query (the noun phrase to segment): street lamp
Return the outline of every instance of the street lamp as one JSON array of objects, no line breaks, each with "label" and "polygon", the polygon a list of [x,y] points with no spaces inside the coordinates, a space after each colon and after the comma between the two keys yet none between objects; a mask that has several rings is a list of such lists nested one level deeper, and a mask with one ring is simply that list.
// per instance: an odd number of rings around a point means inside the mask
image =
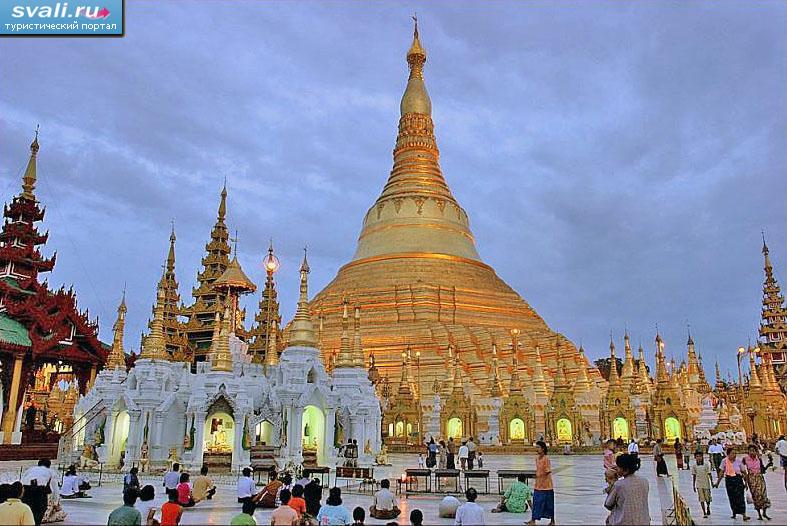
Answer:
[{"label": "street lamp", "polygon": [[739,383],[740,403],[743,404],[743,390],[742,377],[741,364],[741,360],[746,351],[743,347],[739,347],[736,358],[737,358],[737,363],[739,379]]}]

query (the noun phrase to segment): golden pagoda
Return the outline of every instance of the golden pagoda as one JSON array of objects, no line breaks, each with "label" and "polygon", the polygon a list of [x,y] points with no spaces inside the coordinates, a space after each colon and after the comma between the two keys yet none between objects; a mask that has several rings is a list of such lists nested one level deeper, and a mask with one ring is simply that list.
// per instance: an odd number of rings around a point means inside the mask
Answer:
[{"label": "golden pagoda", "polygon": [[[427,57],[416,26],[412,44],[406,56],[409,76],[400,107],[398,134],[393,153],[393,168],[380,196],[366,213],[354,256],[309,304],[311,313],[322,320],[321,347],[326,363],[341,345],[343,303],[344,299],[364,309],[365,321],[361,330],[365,356],[374,354],[376,367],[381,376],[397,379],[402,371],[401,353],[409,346],[414,353],[420,352],[419,391],[430,391],[435,382],[444,380],[449,343],[464,366],[463,375],[476,396],[487,396],[490,391],[491,348],[494,341],[507,341],[512,328],[518,328],[527,341],[554,339],[555,334],[529,304],[495,274],[494,268],[483,262],[477,251],[467,214],[453,195],[441,171],[429,96],[424,81],[424,69]],[[508,384],[512,350],[500,350],[499,359],[502,386]],[[553,375],[556,367],[555,354],[551,349],[542,353],[546,374]],[[576,363],[577,349],[566,339],[562,350],[567,360]],[[593,383],[601,376],[594,368],[591,373]]]},{"label": "golden pagoda", "polygon": [[194,361],[204,361],[210,351],[213,334],[213,325],[216,313],[223,315],[223,306],[225,299],[225,294],[215,289],[213,284],[225,271],[230,263],[229,257],[231,253],[228,230],[226,224],[226,207],[227,191],[225,185],[221,193],[216,222],[211,232],[211,239],[206,245],[206,254],[202,259],[202,269],[197,276],[198,286],[191,291],[194,301],[190,306],[181,308],[181,314],[188,318],[185,328],[189,343],[194,353]]},{"label": "golden pagoda", "polygon": [[780,383],[783,390],[787,390],[787,308],[777,280],[774,275],[768,247],[763,232],[763,243],[762,252],[764,259],[764,266],[765,280],[763,286],[763,294],[761,320],[759,335],[761,339],[760,348],[763,352],[762,356],[763,361],[772,364],[776,379]]},{"label": "golden pagoda", "polygon": [[164,272],[160,279],[159,286],[164,292],[163,317],[163,325],[165,348],[175,361],[192,361],[192,355],[188,345],[184,324],[180,319],[180,295],[178,289],[178,284],[175,273],[175,247],[176,237],[173,223],[169,239],[170,243]]}]

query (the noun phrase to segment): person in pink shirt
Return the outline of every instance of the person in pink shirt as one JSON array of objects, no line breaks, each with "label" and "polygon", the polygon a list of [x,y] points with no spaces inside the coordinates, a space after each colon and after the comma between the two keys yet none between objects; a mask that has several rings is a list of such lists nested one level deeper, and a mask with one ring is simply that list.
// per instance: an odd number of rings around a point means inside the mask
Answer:
[{"label": "person in pink shirt", "polygon": [[606,447],[603,454],[603,463],[605,474],[605,479],[607,486],[604,491],[604,492],[608,494],[618,478],[618,473],[617,469],[615,452],[616,444],[614,440],[611,439],[606,442]]},{"label": "person in pink shirt", "polygon": [[744,477],[752,497],[753,504],[759,516],[759,520],[766,519],[771,520],[767,513],[767,509],[772,505],[768,497],[762,461],[759,453],[759,449],[756,444],[751,444],[748,449],[748,454],[741,459],[746,468],[746,472]]},{"label": "person in pink shirt", "polygon": [[189,482],[190,476],[188,472],[183,472],[180,477],[180,481],[176,488],[177,494],[177,503],[184,508],[195,506],[195,502],[191,494],[191,486]]}]

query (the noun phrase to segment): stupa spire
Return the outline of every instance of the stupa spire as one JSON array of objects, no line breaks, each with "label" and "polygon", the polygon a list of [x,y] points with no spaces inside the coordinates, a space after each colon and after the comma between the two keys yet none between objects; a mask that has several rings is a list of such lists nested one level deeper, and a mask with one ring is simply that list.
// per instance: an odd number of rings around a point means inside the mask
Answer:
[{"label": "stupa spire", "polygon": [[304,257],[300,269],[300,291],[297,309],[292,323],[290,336],[289,345],[296,346],[316,348],[317,341],[311,317],[308,308],[308,275],[310,271],[307,259],[307,249],[304,247]]},{"label": "stupa spire", "polygon": [[112,347],[108,356],[105,367],[109,370],[117,368],[125,370],[126,366],[123,338],[124,340],[125,317],[127,312],[127,308],[125,300],[125,291],[124,289],[122,299],[117,310],[117,318],[113,326],[113,338]]},{"label": "stupa spire", "polygon": [[773,355],[780,356],[783,364],[783,357],[787,352],[787,311],[778,281],[775,277],[769,253],[769,249],[763,231],[763,241],[762,252],[764,259],[764,267],[765,279],[763,285],[763,293],[761,319],[759,330],[760,342],[759,346],[763,352],[762,360],[772,366]]},{"label": "stupa spire", "polygon": [[432,259],[448,255],[475,261],[479,258],[469,226],[467,215],[453,196],[443,176],[439,163],[439,152],[435,137],[431,103],[423,77],[426,55],[416,23],[411,46],[406,55],[409,72],[406,88],[401,100],[399,130],[393,154],[394,162],[389,178],[380,196],[367,213],[354,257],[354,261],[383,257],[398,258],[402,257]]},{"label": "stupa spire", "polygon": [[617,361],[615,351],[615,347],[611,334],[610,337],[610,359],[609,380],[610,388],[620,386],[620,380],[617,369]]},{"label": "stupa spire", "polygon": [[591,385],[587,370],[588,364],[585,356],[585,352],[582,344],[580,344],[578,362],[579,372],[575,383],[574,388],[576,394],[586,394],[590,389]]},{"label": "stupa spire", "polygon": [[336,363],[336,368],[347,368],[353,366],[353,357],[350,345],[349,326],[348,302],[346,298],[343,302],[341,340],[339,352]]},{"label": "stupa spire", "polygon": [[638,389],[642,392],[650,392],[650,378],[648,373],[644,355],[644,350],[640,342],[638,349]]},{"label": "stupa spire", "polygon": [[154,309],[153,317],[149,325],[150,329],[148,336],[144,338],[144,342],[142,351],[140,355],[140,359],[164,360],[168,360],[169,356],[165,348],[164,325],[164,314],[165,290],[160,285],[157,290],[157,300]]},{"label": "stupa spire", "polygon": [[169,247],[162,275],[158,285],[164,292],[163,321],[164,342],[166,350],[177,360],[190,360],[190,356],[187,356],[188,350],[188,342],[184,330],[184,325],[179,318],[181,314],[179,287],[176,276],[175,269],[176,258],[175,253],[176,234],[173,220],[171,227],[171,232],[169,238]]},{"label": "stupa spire", "polygon": [[31,153],[22,180],[22,190],[21,197],[28,200],[32,201],[36,200],[34,191],[37,180],[37,156],[40,148],[38,142],[39,128],[37,125],[35,133],[35,136],[30,146]]},{"label": "stupa spire", "polygon": [[624,389],[628,390],[631,387],[635,373],[634,361],[631,346],[629,334],[628,334],[627,329],[624,333],[624,352],[625,352],[621,377],[621,383]]},{"label": "stupa spire", "polygon": [[518,348],[519,346],[518,337],[519,339],[520,330],[515,328],[510,331],[512,342],[512,369],[510,378],[509,393],[519,393],[523,391],[522,383],[519,374]]},{"label": "stupa spire", "polygon": [[536,340],[535,347],[536,362],[534,366],[533,385],[534,392],[537,396],[545,398],[548,394],[543,369],[543,364],[539,346],[539,344]]},{"label": "stupa spire", "polygon": [[353,366],[357,368],[364,368],[364,352],[362,342],[360,326],[360,306],[356,305],[354,308],[353,342],[352,356],[353,358]]},{"label": "stupa spire", "polygon": [[749,356],[750,374],[749,381],[749,385],[750,389],[759,389],[761,386],[761,384],[758,373],[754,358],[754,354],[753,349],[749,346],[748,352]]},{"label": "stupa spire", "polygon": [[492,368],[492,375],[490,392],[490,396],[494,398],[500,397],[501,393],[499,375],[499,364],[497,348],[496,344],[493,341],[492,346],[492,359],[493,363]]},{"label": "stupa spire", "polygon": [[266,272],[266,280],[265,287],[262,293],[257,312],[254,325],[248,335],[249,345],[249,351],[254,361],[260,361],[263,355],[267,356],[270,346],[268,341],[274,331],[272,327],[277,326],[281,323],[281,319],[275,284],[274,275],[281,265],[274,252],[273,244],[271,240],[267,254],[262,263]]},{"label": "stupa spire", "polygon": [[267,366],[273,366],[277,365],[279,361],[277,344],[278,324],[278,320],[272,320],[267,332],[265,342],[266,340],[267,348],[265,352],[264,363]]},{"label": "stupa spire", "polygon": [[214,338],[211,348],[211,370],[215,372],[232,372],[232,360],[229,343],[230,335],[232,331],[231,326],[232,317],[230,304],[226,303],[223,317],[220,317],[217,311],[214,320],[214,325],[220,329],[214,329]]}]

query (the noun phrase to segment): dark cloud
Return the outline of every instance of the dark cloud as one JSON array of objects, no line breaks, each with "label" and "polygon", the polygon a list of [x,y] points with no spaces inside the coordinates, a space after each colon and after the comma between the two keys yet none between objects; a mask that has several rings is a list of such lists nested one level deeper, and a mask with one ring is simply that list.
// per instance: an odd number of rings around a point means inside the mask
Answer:
[{"label": "dark cloud", "polygon": [[[688,321],[708,363],[717,358],[732,368],[734,351],[757,327],[762,276],[759,231],[766,228],[778,272],[787,265],[785,223],[787,111],[784,25],[787,8],[782,2],[583,2],[444,2],[417,6],[429,59],[426,71],[446,179],[469,214],[482,256],[557,329],[584,345],[593,359],[606,353],[608,333],[627,329],[651,351],[656,322],[667,339],[668,352],[682,353]],[[178,230],[178,275],[183,296],[189,296],[215,214],[222,181],[229,180],[229,227],[240,230],[239,256],[248,274],[261,283],[260,259],[272,236],[284,264],[278,280],[285,317],[294,311],[301,246],[311,246],[312,291],[323,287],[352,255],[361,220],[387,179],[406,70],[404,55],[410,39],[410,14],[399,3],[221,2],[129,3],[126,39],[5,39],[0,60],[3,88],[0,99],[1,181],[5,201],[15,192],[33,127],[42,123],[39,196],[46,205],[51,249],[60,252],[52,283],[75,283],[81,304],[102,317],[102,336],[107,340],[121,288],[129,283],[129,346],[133,348],[150,312],[173,218]]]}]

